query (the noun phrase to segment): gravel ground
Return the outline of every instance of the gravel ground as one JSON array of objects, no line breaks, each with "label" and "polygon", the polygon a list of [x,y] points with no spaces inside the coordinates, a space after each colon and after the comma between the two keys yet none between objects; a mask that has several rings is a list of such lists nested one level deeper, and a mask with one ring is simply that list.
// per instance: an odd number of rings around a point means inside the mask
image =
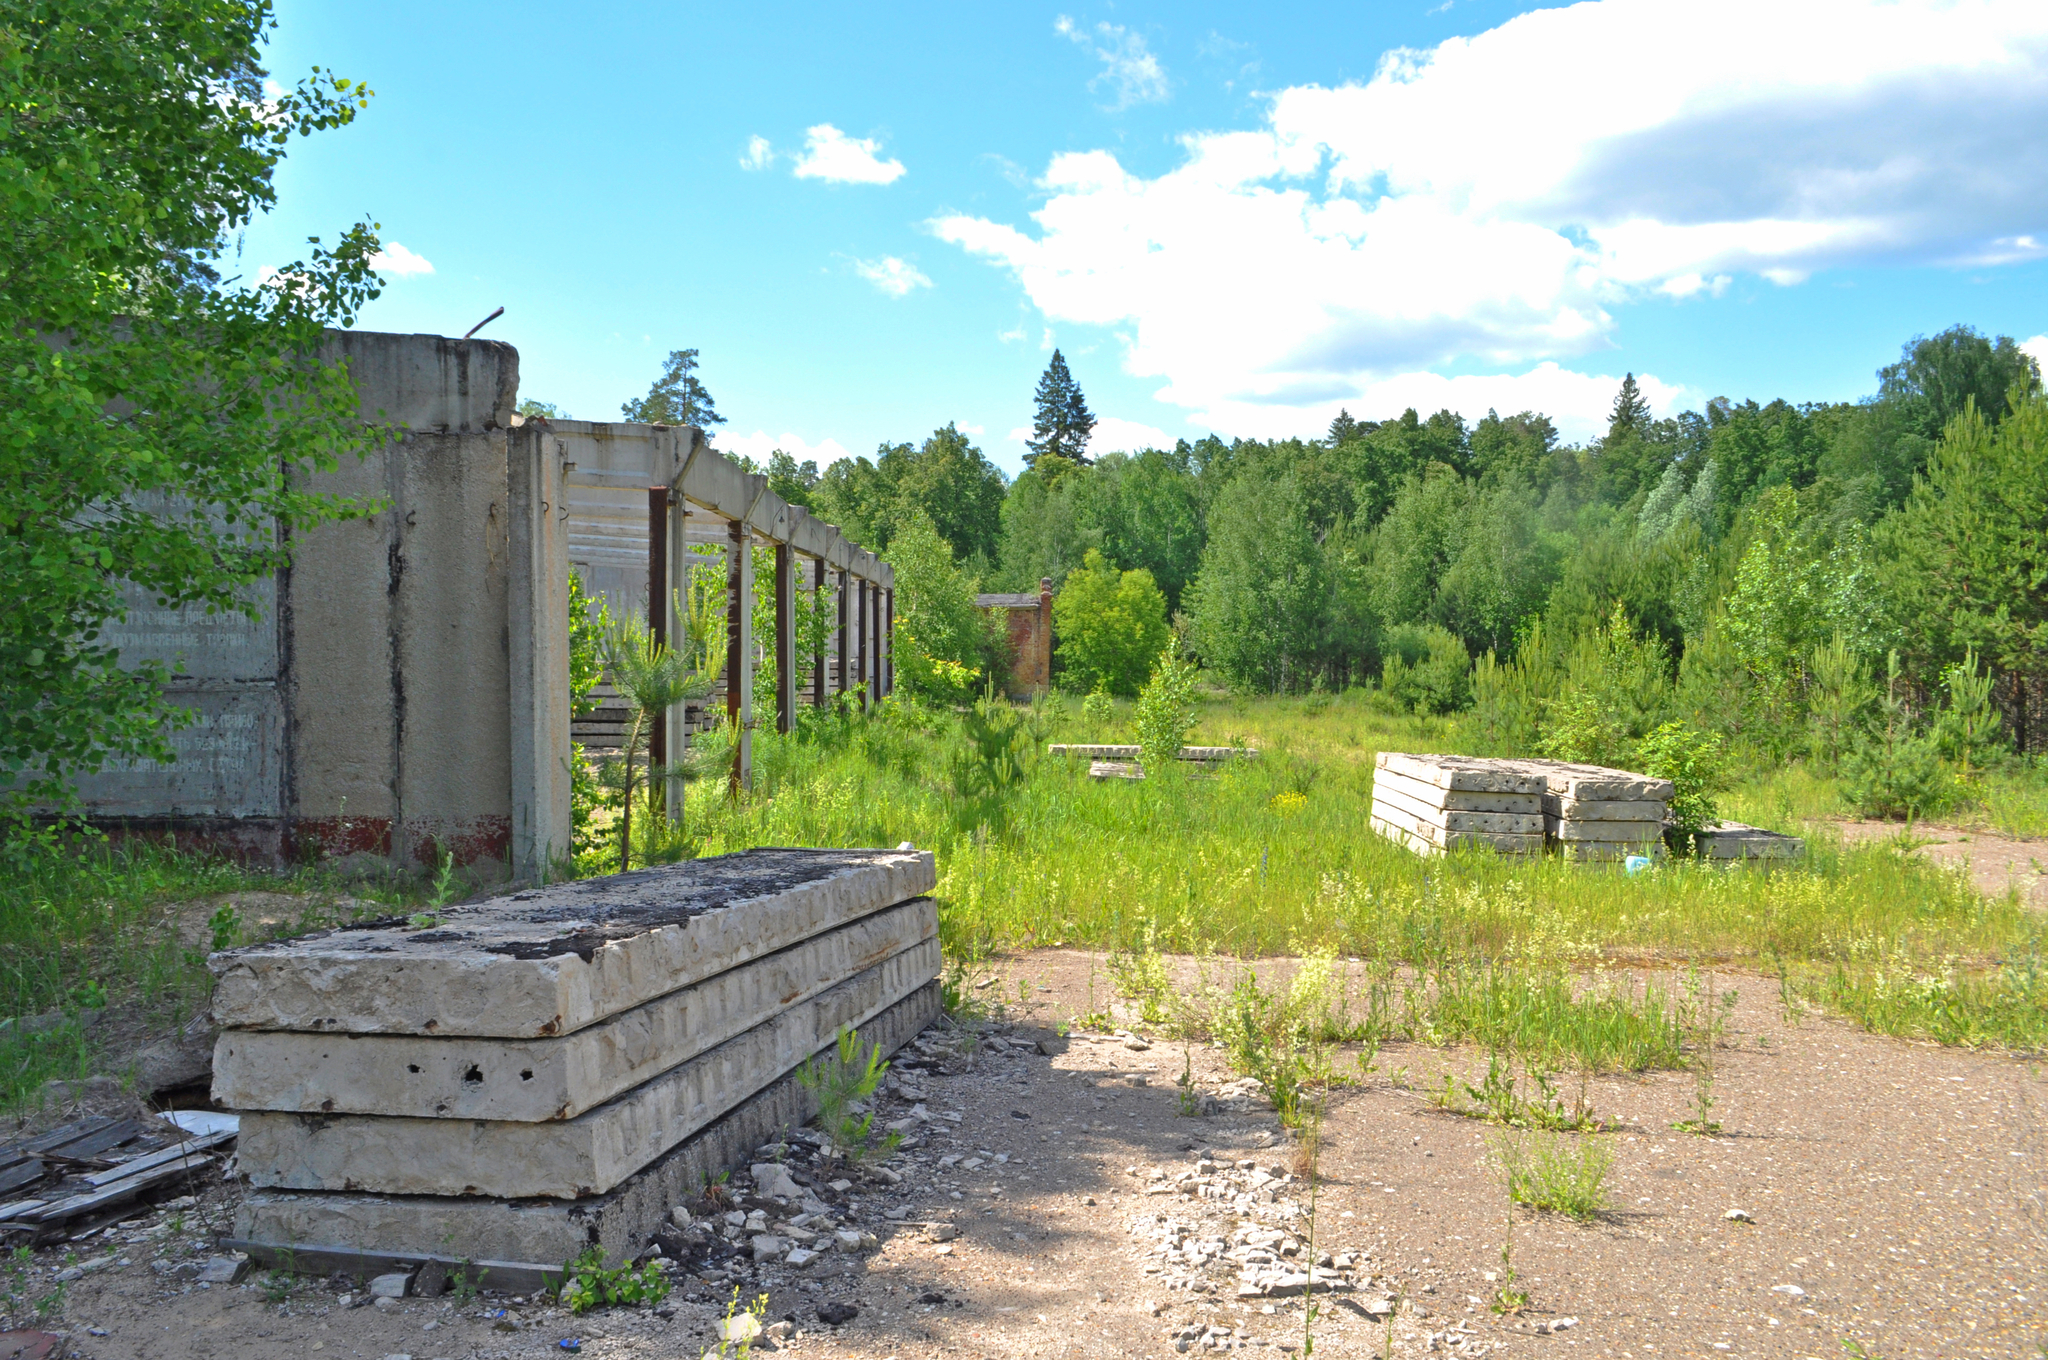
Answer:
[{"label": "gravel ground", "polygon": [[[2023,903],[2036,908],[2048,908],[2048,840],[2007,836],[1994,832],[1940,824],[1916,823],[1909,830],[1920,854],[1946,866],[1963,866],[1980,892],[1995,898],[2014,891]],[[1908,828],[1897,822],[1845,820],[1834,823],[1849,844],[1893,840],[1907,834]]]},{"label": "gravel ground", "polygon": [[[1674,1132],[1696,1096],[1690,1073],[1592,1081],[1585,1094],[1613,1126],[1612,1209],[1591,1224],[1518,1210],[1513,1258],[1531,1305],[1519,1315],[1494,1314],[1506,1203],[1482,1124],[1436,1110],[1423,1096],[1453,1070],[1476,1081],[1484,1057],[1392,1044],[1364,1084],[1338,1093],[1324,1128],[1312,1223],[1306,1158],[1213,1049],[1108,1033],[1057,1038],[1052,1026],[1107,1000],[1101,957],[1068,950],[1005,958],[987,995],[1009,999],[1011,1021],[968,1046],[936,1029],[896,1067],[909,1086],[880,1102],[878,1120],[901,1122],[910,1140],[883,1172],[844,1178],[796,1139],[785,1156],[798,1195],[766,1198],[777,1177],[734,1177],[734,1205],[695,1204],[697,1232],[668,1239],[687,1265],[663,1306],[570,1315],[540,1299],[407,1300],[363,1307],[360,1286],[302,1280],[279,1300],[260,1278],[202,1288],[193,1275],[232,1216],[234,1186],[49,1252],[14,1290],[42,1293],[53,1270],[108,1260],[72,1281],[60,1321],[76,1357],[133,1357],[481,1357],[598,1356],[699,1356],[735,1291],[768,1294],[769,1343],[790,1353],[838,1356],[1156,1356],[1229,1349],[1300,1354],[1309,1257],[1318,1257],[1316,1355],[1546,1355],[1842,1357],[1847,1339],[1882,1357],[2040,1356],[2048,1339],[2048,1087],[2037,1064],[1879,1038],[1818,1018],[1787,1025],[1772,980],[1722,976],[1740,992],[1713,1088],[1721,1137]],[[810,1250],[854,1234],[812,1259],[753,1261],[756,1234]],[[1187,1066],[1211,1114],[1183,1115],[1176,1080]],[[727,1244],[723,1213],[743,1213]]]}]

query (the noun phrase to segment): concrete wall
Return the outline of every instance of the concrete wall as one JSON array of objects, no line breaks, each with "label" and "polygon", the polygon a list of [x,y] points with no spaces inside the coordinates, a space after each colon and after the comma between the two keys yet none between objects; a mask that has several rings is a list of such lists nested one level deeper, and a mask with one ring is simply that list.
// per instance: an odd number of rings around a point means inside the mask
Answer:
[{"label": "concrete wall", "polygon": [[566,590],[558,451],[540,441],[511,438],[519,361],[510,345],[439,337],[333,332],[327,354],[350,365],[366,420],[393,427],[394,437],[370,456],[306,478],[306,486],[376,505],[373,515],[320,526],[291,542],[292,566],[256,589],[259,623],[137,606],[121,633],[124,655],[181,659],[187,670],[170,697],[202,715],[199,724],[174,736],[180,759],[165,768],[142,763],[80,781],[89,812],[99,820],[172,830],[274,862],[316,854],[381,856],[424,868],[448,853],[484,880],[534,876],[568,844],[567,705]]}]

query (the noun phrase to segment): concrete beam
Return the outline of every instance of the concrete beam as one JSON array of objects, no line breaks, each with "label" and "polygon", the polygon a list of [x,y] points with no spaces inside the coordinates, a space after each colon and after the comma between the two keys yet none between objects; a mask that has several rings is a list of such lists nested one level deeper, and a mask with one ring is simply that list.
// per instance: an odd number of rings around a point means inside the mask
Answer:
[{"label": "concrete beam", "polygon": [[929,893],[937,884],[933,855],[914,851],[763,849],[538,889],[445,912],[442,926],[413,933],[402,922],[332,931],[215,954],[208,963],[217,980],[212,1011],[222,1027],[347,1033],[456,1035],[532,1038],[562,1035],[875,911]]},{"label": "concrete beam", "polygon": [[214,1100],[232,1109],[531,1122],[568,1119],[588,1111],[745,1031],[774,1010],[801,1002],[936,935],[938,911],[930,898],[922,898],[884,910],[670,994],[564,1037],[529,1040],[386,1035],[307,1034],[282,1031],[225,1031],[216,1046],[213,1089]]},{"label": "concrete beam", "polygon": [[252,1187],[410,1195],[469,1195],[578,1199],[610,1190],[725,1112],[799,1066],[847,1026],[859,1027],[936,980],[941,964],[938,942],[932,938],[776,1015],[726,1043],[574,1119],[539,1123],[243,1112],[237,1148],[237,1167]]},{"label": "concrete beam", "polygon": [[[326,1250],[415,1257],[433,1253],[458,1260],[524,1263],[540,1270],[559,1272],[560,1265],[595,1243],[613,1263],[637,1256],[667,1219],[669,1208],[699,1194],[706,1179],[752,1159],[756,1148],[815,1116],[817,1104],[792,1073],[781,1078],[603,1196],[574,1201],[519,1200],[479,1197],[394,1197],[346,1192],[251,1191],[237,1207],[234,1247],[283,1262]],[[862,1028],[861,1037],[891,1053],[940,1016],[939,987],[935,982],[900,1002]]]}]

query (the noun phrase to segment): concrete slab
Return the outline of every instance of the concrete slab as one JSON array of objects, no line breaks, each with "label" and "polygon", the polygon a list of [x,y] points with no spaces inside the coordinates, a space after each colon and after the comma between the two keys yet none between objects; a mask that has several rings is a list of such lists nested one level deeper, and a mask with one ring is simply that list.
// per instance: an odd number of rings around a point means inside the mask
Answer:
[{"label": "concrete slab", "polygon": [[1545,829],[1550,838],[1563,842],[1621,842],[1636,843],[1661,842],[1663,831],[1662,822],[1642,821],[1572,821],[1545,817]]},{"label": "concrete slab", "polygon": [[1421,829],[1407,828],[1374,815],[1369,821],[1373,830],[1419,853],[1432,854],[1466,845],[1484,846],[1506,854],[1527,855],[1541,853],[1544,843],[1542,835],[1523,835],[1443,831],[1425,826]]},{"label": "concrete slab", "polygon": [[1478,792],[1539,794],[1545,790],[1541,775],[1518,767],[1520,763],[1483,758],[1440,754],[1414,754],[1382,751],[1376,758],[1376,768],[1443,789]]},{"label": "concrete slab", "polygon": [[1730,821],[1719,821],[1710,826],[1705,837],[1704,851],[1707,858],[1718,860],[1737,860],[1760,859],[1782,860],[1797,858],[1805,853],[1804,838],[1790,836]]},{"label": "concrete slab", "polygon": [[[373,1261],[441,1259],[517,1264],[552,1272],[591,1245],[600,1245],[613,1262],[637,1255],[666,1220],[670,1207],[696,1195],[707,1177],[735,1167],[787,1128],[801,1126],[816,1114],[816,1104],[791,1073],[775,1081],[606,1194],[573,1201],[255,1190],[245,1196],[237,1210],[233,1247],[269,1263],[290,1252],[299,1260],[326,1259],[322,1252]],[[940,1015],[939,986],[932,982],[862,1026],[862,1037],[893,1052]],[[522,1277],[506,1266],[504,1288]]]},{"label": "concrete slab", "polygon": [[1377,787],[1373,791],[1372,814],[1403,825],[1413,822],[1435,826],[1448,830],[1541,835],[1545,826],[1541,812],[1530,813],[1479,812],[1430,807],[1396,789]]},{"label": "concrete slab", "polygon": [[217,980],[212,1008],[222,1027],[346,1033],[535,1038],[567,1034],[732,967],[881,909],[928,893],[937,883],[933,856],[927,851],[761,849],[571,883],[446,910],[441,926],[417,932],[398,919],[217,954],[208,963]]},{"label": "concrete slab", "polygon": [[410,1194],[574,1199],[606,1192],[798,1065],[846,1026],[860,1027],[936,978],[941,966],[937,940],[923,942],[574,1119],[536,1123],[500,1121],[243,1112],[237,1166],[252,1187]]},{"label": "concrete slab", "polygon": [[1542,791],[1553,796],[1585,801],[1606,800],[1650,800],[1668,803],[1676,791],[1671,781],[1626,771],[1586,764],[1530,758],[1516,758],[1496,762],[1525,772],[1542,780]]},{"label": "concrete slab", "polygon": [[1559,854],[1565,859],[1580,862],[1620,862],[1634,855],[1643,855],[1660,860],[1666,857],[1666,850],[1662,842],[1565,841],[1556,843]]},{"label": "concrete slab", "polygon": [[1373,786],[1375,794],[1383,789],[1396,792],[1419,804],[1449,810],[1541,815],[1543,802],[1541,794],[1449,789],[1410,778],[1390,769],[1380,768],[1374,771]]},{"label": "concrete slab", "polygon": [[1577,821],[1645,821],[1661,823],[1666,815],[1667,803],[1657,800],[1612,800],[1578,799],[1546,794],[1542,801],[1544,812],[1551,817]]},{"label": "concrete slab", "polygon": [[461,1036],[315,1034],[284,1031],[224,1030],[215,1047],[213,1096],[231,1109],[531,1122],[572,1118],[749,1029],[764,1016],[809,998],[937,934],[937,909],[930,898],[888,908],[561,1037],[524,1040]]},{"label": "concrete slab", "polygon": [[[1097,760],[1136,761],[1141,749],[1135,744],[1052,744],[1047,748],[1050,755]],[[1257,758],[1258,749],[1226,746],[1183,746],[1177,758],[1188,761],[1215,762],[1241,757]]]}]

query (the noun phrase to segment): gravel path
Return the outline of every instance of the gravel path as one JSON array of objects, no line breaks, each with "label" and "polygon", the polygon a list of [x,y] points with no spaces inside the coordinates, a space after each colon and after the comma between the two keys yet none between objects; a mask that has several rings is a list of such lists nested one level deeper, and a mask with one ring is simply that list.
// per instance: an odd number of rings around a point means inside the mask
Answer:
[{"label": "gravel path", "polygon": [[[279,1305],[258,1280],[201,1288],[193,1274],[232,1212],[233,1186],[215,1186],[193,1207],[131,1222],[68,1249],[84,1262],[111,1261],[73,1281],[61,1323],[77,1357],[118,1358],[500,1357],[581,1356],[699,1356],[733,1293],[766,1294],[779,1350],[825,1356],[1156,1356],[1226,1349],[1299,1354],[1311,1255],[1318,1259],[1317,1355],[1546,1355],[1842,1357],[1846,1338],[1883,1357],[2038,1356],[2048,1339],[2048,1084],[2030,1063],[1873,1037],[1829,1020],[1784,1021],[1773,980],[1722,977],[1740,991],[1713,1090],[1721,1137],[1674,1132],[1697,1095],[1691,1073],[1594,1079],[1585,1092],[1613,1131],[1612,1210],[1590,1224],[1518,1210],[1513,1258],[1531,1305],[1518,1316],[1494,1314],[1506,1201],[1488,1149],[1491,1127],[1437,1110],[1423,1096],[1450,1070],[1477,1081],[1484,1057],[1397,1044],[1380,1051],[1375,1074],[1336,1095],[1324,1130],[1310,1244],[1308,1167],[1297,1145],[1209,1048],[1110,1034],[1057,1038],[1051,1026],[1107,998],[1100,956],[1047,950],[1004,960],[989,994],[1011,998],[1013,1022],[972,1045],[936,1030],[896,1068],[908,1085],[880,1103],[878,1121],[901,1122],[909,1140],[884,1174],[840,1177],[793,1139],[786,1168],[806,1183],[780,1204],[742,1174],[731,1206],[697,1204],[696,1233],[670,1240],[689,1268],[660,1310],[612,1309],[575,1318],[543,1301],[416,1299],[365,1307],[330,1282],[303,1282]],[[1175,1081],[1187,1067],[1212,1114],[1185,1116]],[[754,1263],[757,1234],[819,1255]],[[29,1293],[65,1264],[61,1250],[41,1253]]]}]

